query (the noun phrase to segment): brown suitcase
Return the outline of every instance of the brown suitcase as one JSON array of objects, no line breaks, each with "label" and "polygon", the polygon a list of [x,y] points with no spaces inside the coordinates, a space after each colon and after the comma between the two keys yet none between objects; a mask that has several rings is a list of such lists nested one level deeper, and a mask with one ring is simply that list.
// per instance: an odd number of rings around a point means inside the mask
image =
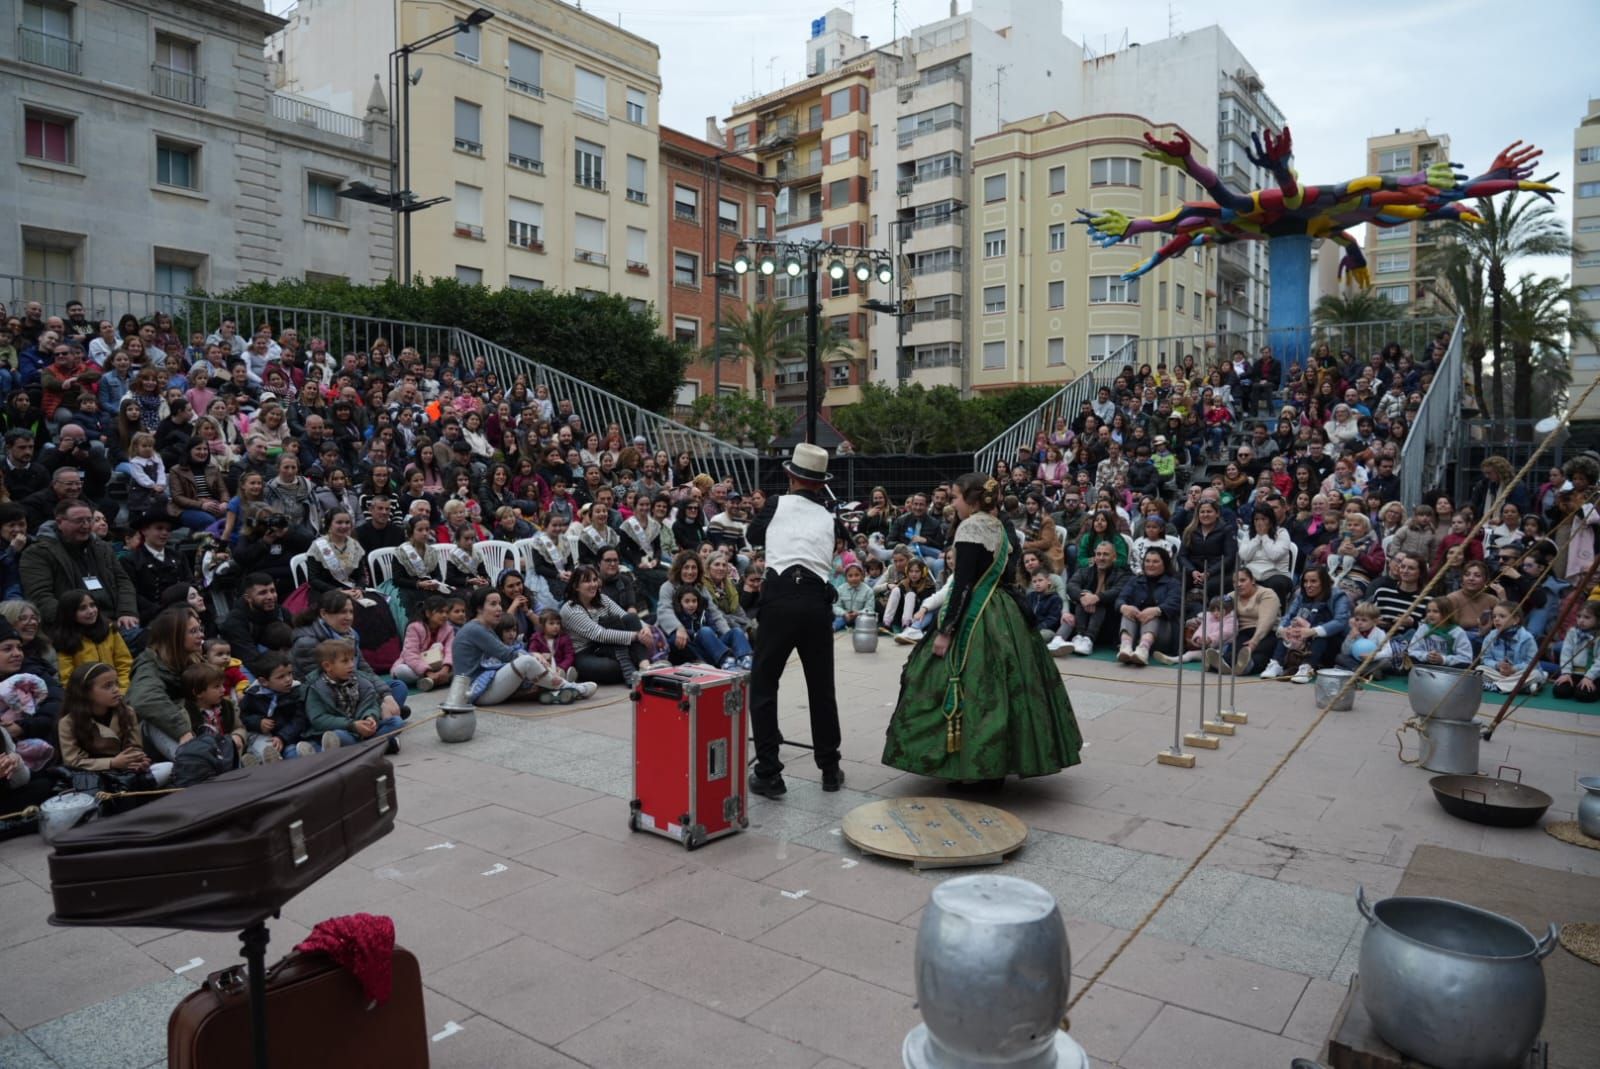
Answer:
[{"label": "brown suitcase", "polygon": [[[381,1007],[366,998],[358,979],[321,953],[290,953],[267,972],[267,1028],[270,1066],[300,1068],[381,1066],[385,1069],[427,1069],[429,1058],[421,978],[417,958],[397,945],[393,953],[391,997]],[[212,973],[201,988],[180,1001],[168,1020],[168,1069],[242,1069],[251,1065],[252,1028],[245,965]]]},{"label": "brown suitcase", "polygon": [[160,926],[187,929],[238,931],[270,917],[288,900],[392,828],[397,811],[392,764],[384,757],[384,742],[376,741],[307,757],[241,769],[121,815],[94,821],[58,836],[49,865],[55,911],[49,920],[60,925]]}]

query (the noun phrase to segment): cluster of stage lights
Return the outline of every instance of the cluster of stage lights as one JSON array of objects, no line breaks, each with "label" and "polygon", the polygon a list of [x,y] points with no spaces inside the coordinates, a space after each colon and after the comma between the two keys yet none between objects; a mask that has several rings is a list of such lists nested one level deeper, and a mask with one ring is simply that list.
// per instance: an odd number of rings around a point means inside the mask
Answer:
[{"label": "cluster of stage lights", "polygon": [[[743,275],[753,270],[764,276],[774,276],[780,269],[789,277],[798,277],[805,269],[805,249],[797,247],[770,249],[754,260],[742,246],[737,251],[731,266],[736,274]],[[836,255],[826,264],[825,272],[831,280],[841,280],[852,272],[858,281],[865,283],[875,276],[882,284],[889,284],[893,279],[893,267],[887,259],[859,256],[851,269],[842,256]]]}]

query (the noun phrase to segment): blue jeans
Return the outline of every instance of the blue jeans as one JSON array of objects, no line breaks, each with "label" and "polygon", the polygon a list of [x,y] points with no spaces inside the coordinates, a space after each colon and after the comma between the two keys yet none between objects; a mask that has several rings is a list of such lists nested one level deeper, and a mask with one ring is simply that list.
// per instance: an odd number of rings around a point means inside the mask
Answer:
[{"label": "blue jeans", "polygon": [[710,625],[701,628],[690,640],[687,648],[705,663],[719,665],[728,657],[742,658],[753,655],[749,640],[739,628],[730,627],[725,635],[719,636]]},{"label": "blue jeans", "polygon": [[399,706],[404,707],[406,703],[409,692],[407,684],[403,681],[398,679],[391,679],[385,684]]},{"label": "blue jeans", "polygon": [[[404,722],[398,717],[388,717],[381,719],[378,723],[378,729],[372,739],[398,731],[404,726]],[[359,742],[368,741],[351,731],[341,730],[336,730],[335,733],[344,745],[353,745]]]},{"label": "blue jeans", "polygon": [[178,520],[182,526],[197,533],[207,530],[220,521],[223,517],[215,516],[203,510],[195,509],[183,509]]},{"label": "blue jeans", "polygon": [[943,551],[927,545],[915,545],[913,547],[925,564],[934,579],[941,579],[944,568]]}]

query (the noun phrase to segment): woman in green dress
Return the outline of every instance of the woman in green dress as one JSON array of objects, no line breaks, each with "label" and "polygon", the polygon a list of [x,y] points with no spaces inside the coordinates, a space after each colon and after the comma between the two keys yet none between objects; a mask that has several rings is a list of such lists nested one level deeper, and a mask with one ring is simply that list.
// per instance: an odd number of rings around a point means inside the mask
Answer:
[{"label": "woman in green dress", "polygon": [[1018,548],[996,512],[998,486],[994,479],[971,473],[958,480],[954,506],[960,520],[954,538],[954,580],[935,627],[914,649],[903,670],[899,701],[888,727],[883,763],[917,774],[966,783],[1000,784],[1009,773],[1024,777],[1052,774],[1077,763],[1082,740],[1061,677],[1016,593]]}]

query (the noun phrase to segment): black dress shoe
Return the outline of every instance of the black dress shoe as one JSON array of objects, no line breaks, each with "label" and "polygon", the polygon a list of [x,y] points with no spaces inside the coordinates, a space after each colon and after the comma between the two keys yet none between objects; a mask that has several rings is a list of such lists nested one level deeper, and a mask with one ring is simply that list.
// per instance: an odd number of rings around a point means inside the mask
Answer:
[{"label": "black dress shoe", "polygon": [[826,792],[838,792],[844,784],[846,779],[844,772],[837,766],[821,770],[821,789]]},{"label": "black dress shoe", "polygon": [[766,776],[752,772],[749,778],[749,789],[751,793],[774,799],[786,794],[787,788],[781,774]]},{"label": "black dress shoe", "polygon": [[395,755],[400,753],[400,745],[398,739],[391,737],[387,743],[385,751],[386,755]]}]

